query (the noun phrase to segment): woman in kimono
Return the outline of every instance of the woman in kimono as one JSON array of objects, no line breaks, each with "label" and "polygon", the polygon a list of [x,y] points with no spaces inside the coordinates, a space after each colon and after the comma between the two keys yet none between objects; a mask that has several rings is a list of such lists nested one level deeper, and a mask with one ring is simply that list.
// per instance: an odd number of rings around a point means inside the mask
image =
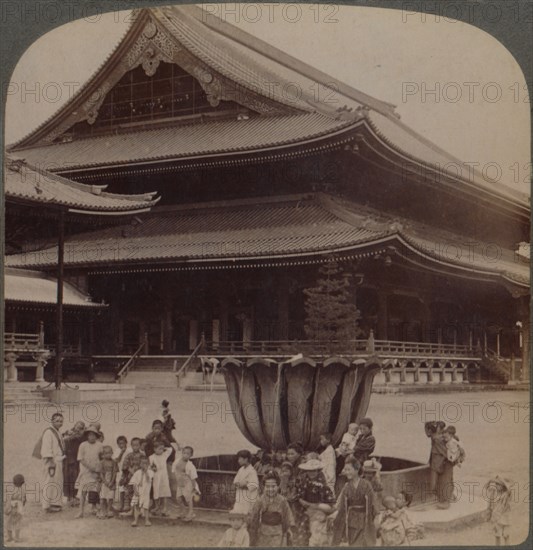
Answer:
[{"label": "woman in kimono", "polygon": [[376,546],[376,529],[374,523],[374,518],[376,514],[374,494],[370,482],[360,477],[361,465],[358,460],[352,457],[347,457],[342,474],[348,479],[337,500],[338,512],[333,525],[334,530],[332,544],[336,546],[344,539],[350,546],[359,547]]},{"label": "woman in kimono", "polygon": [[442,436],[443,426],[443,422],[427,422],[425,425],[425,433],[431,440],[431,450],[429,463],[430,467],[430,487],[432,492],[435,492],[437,500],[437,507],[444,509],[448,508],[453,495],[453,463],[448,460],[447,448]]},{"label": "woman in kimono", "polygon": [[290,528],[294,525],[293,516],[287,500],[280,493],[280,479],[275,471],[271,471],[265,474],[264,483],[264,490],[262,495],[258,497],[253,506],[251,511],[249,525],[249,530],[251,545],[258,547],[283,547],[288,545],[288,537]]}]

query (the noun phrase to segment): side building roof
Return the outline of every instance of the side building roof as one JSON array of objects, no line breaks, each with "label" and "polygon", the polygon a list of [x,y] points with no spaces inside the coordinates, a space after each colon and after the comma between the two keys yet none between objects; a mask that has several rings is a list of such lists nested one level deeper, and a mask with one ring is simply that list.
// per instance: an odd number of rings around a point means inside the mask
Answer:
[{"label": "side building roof", "polygon": [[136,195],[122,195],[105,192],[107,185],[87,185],[75,182],[42,169],[29,163],[25,159],[7,154],[5,166],[4,191],[7,202],[63,208],[70,212],[84,214],[116,215],[141,213],[150,210],[159,200],[155,192]]},{"label": "side building roof", "polygon": [[[18,269],[7,267],[4,274],[4,300],[7,305],[47,305],[56,307],[57,303],[57,279],[54,278],[43,272],[24,269]],[[99,308],[106,307],[105,304],[100,304],[93,301],[89,295],[82,292],[73,285],[64,281],[63,288],[63,305],[67,307],[84,308]]]}]

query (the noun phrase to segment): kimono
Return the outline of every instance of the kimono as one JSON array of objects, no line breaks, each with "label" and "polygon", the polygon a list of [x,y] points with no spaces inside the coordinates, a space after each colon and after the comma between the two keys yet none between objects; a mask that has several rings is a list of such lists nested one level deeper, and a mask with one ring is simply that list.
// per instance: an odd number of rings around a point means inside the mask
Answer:
[{"label": "kimono", "polygon": [[375,546],[376,542],[376,530],[373,521],[376,514],[375,505],[375,500],[371,484],[365,479],[358,478],[350,481],[345,484],[338,498],[338,513],[335,519],[333,527],[334,531],[332,545],[337,546],[343,539],[347,541],[348,546],[362,547],[369,546]]},{"label": "kimono", "polygon": [[101,465],[100,456],[103,446],[99,440],[92,443],[85,441],[80,446],[78,452],[78,459],[80,463],[80,472],[77,479],[76,486],[81,492],[99,493],[100,489],[100,479]]},{"label": "kimono", "polygon": [[328,445],[324,451],[320,455],[320,459],[324,466],[322,471],[324,474],[327,483],[333,493],[335,492],[336,474],[336,457],[335,452],[332,446]]},{"label": "kimono", "polygon": [[357,439],[355,447],[353,453],[355,458],[362,463],[367,460],[374,451],[376,443],[375,439],[371,432],[365,435],[361,434]]},{"label": "kimono", "polygon": [[231,527],[226,530],[222,538],[219,542],[217,546],[223,548],[236,547],[245,548],[250,546],[250,541],[248,532],[245,524],[243,524],[242,527],[236,530]]},{"label": "kimono", "polygon": [[25,491],[24,487],[16,487],[13,493],[4,505],[4,512],[6,516],[4,524],[4,528],[6,532],[15,531],[19,531],[21,527],[23,512],[26,501]]},{"label": "kimono", "polygon": [[287,500],[279,494],[272,498],[264,494],[257,498],[252,507],[249,524],[250,540],[252,546],[263,547],[274,547],[287,546],[287,536],[291,527],[294,523],[294,519]]},{"label": "kimono", "polygon": [[433,434],[431,438],[430,470],[430,480],[431,490],[435,491],[438,503],[449,503],[451,499],[453,490],[453,464],[447,459],[447,447],[441,436],[437,434]]},{"label": "kimono", "polygon": [[250,465],[240,467],[234,479],[234,483],[245,483],[247,484],[246,488],[236,487],[235,504],[235,508],[239,513],[248,514],[258,497],[259,482],[257,473],[254,467]]},{"label": "kimono", "polygon": [[63,437],[53,426],[49,426],[42,435],[41,454],[43,465],[43,491],[42,508],[45,510],[53,506],[62,507],[63,503],[63,489],[64,485],[63,472],[63,462],[65,458],[65,449]]},{"label": "kimono", "polygon": [[100,476],[101,484],[99,498],[107,500],[113,500],[114,498],[116,486],[116,477],[118,470],[118,465],[113,459],[107,460],[101,460],[101,471]]},{"label": "kimono", "polygon": [[293,531],[293,546],[308,546],[311,535],[310,517],[306,508],[300,504],[299,498],[311,503],[317,504],[321,503],[326,504],[335,504],[335,498],[333,493],[327,484],[324,476],[321,471],[319,475],[316,479],[309,479],[306,474],[298,476],[296,483],[296,494],[291,506],[295,521],[295,527]]},{"label": "kimono", "polygon": [[155,465],[156,469],[153,480],[153,495],[154,499],[170,497],[171,495],[169,478],[167,466],[167,459],[174,450],[170,447],[165,449],[161,455],[153,454],[149,457],[150,464]]},{"label": "kimono", "polygon": [[77,457],[80,444],[82,443],[84,439],[82,434],[73,433],[69,431],[64,434],[65,452],[66,457],[64,463],[64,494],[70,499],[76,497],[77,490],[76,490],[75,485],[79,472],[79,463]]},{"label": "kimono", "polygon": [[129,483],[129,484],[134,490],[134,495],[131,501],[132,506],[137,506],[141,509],[148,510],[150,506],[150,494],[152,487],[152,481],[154,474],[153,470],[142,471],[142,469],[138,469],[133,475]]}]

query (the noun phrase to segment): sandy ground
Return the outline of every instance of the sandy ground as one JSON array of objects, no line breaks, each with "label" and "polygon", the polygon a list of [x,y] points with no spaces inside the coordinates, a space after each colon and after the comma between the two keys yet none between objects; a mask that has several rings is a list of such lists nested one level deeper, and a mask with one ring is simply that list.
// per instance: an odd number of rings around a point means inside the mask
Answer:
[{"label": "sandy ground", "polygon": [[[377,455],[394,456],[426,462],[429,454],[429,442],[423,432],[423,422],[437,417],[456,426],[458,434],[466,449],[467,459],[462,468],[453,470],[460,498],[469,498],[469,494],[482,495],[482,489],[487,480],[496,473],[514,480],[512,544],[518,544],[527,537],[529,513],[529,394],[525,392],[487,392],[431,395],[373,395],[367,415],[374,419]],[[15,473],[24,473],[27,482],[28,500],[23,530],[24,543],[14,546],[112,546],[119,547],[160,546],[165,547],[214,546],[221,535],[221,528],[190,525],[140,527],[134,530],[126,520],[101,520],[91,517],[80,520],[74,519],[75,511],[69,508],[58,514],[45,514],[41,511],[37,489],[41,479],[41,464],[31,456],[34,445],[55,409],[54,405],[44,406],[27,405],[4,409],[4,481],[4,500],[9,491],[9,482]],[[161,399],[167,398],[177,425],[176,436],[180,443],[193,445],[196,456],[237,452],[241,448],[254,449],[240,433],[233,420],[225,392],[204,393],[173,390],[166,392],[159,390],[141,390],[133,403],[93,403],[63,408],[66,429],[79,419],[101,422],[107,443],[113,444],[120,433],[130,437],[147,435],[153,419],[159,416]],[[443,545],[494,544],[489,523],[465,529],[442,533],[431,533],[422,544]]]}]

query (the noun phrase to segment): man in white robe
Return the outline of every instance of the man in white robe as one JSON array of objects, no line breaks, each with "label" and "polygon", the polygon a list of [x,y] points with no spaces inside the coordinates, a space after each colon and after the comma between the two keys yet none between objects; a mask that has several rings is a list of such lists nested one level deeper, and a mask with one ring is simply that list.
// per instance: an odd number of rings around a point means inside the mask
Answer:
[{"label": "man in white robe", "polygon": [[42,507],[46,512],[56,512],[61,511],[63,504],[63,461],[65,458],[65,447],[63,438],[59,431],[63,424],[63,416],[59,413],[55,413],[52,417],[50,426],[43,431],[41,450],[41,454],[43,466]]}]

